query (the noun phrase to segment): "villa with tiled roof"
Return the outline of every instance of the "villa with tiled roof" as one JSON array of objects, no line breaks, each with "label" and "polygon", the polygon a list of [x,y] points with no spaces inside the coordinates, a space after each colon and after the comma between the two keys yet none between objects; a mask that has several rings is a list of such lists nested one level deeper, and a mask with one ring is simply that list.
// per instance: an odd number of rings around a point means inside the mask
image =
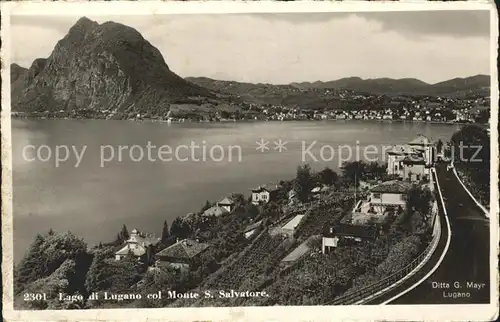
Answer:
[{"label": "villa with tiled roof", "polygon": [[397,175],[402,178],[406,179],[417,180],[417,174],[420,179],[425,175],[429,175],[428,171],[424,171],[425,167],[418,167],[418,169],[412,169],[413,177],[407,174],[411,171],[407,168],[413,167],[416,163],[419,165],[423,163],[428,169],[433,164],[433,160],[435,153],[435,148],[430,139],[422,135],[418,135],[417,137],[408,143],[403,145],[393,146],[387,153],[387,174]]},{"label": "villa with tiled roof", "polygon": [[205,243],[201,243],[195,240],[189,239],[183,239],[172,245],[164,249],[156,254],[157,265],[167,265],[175,268],[184,269],[189,269],[193,264],[195,259],[201,255],[209,246],[209,245]]},{"label": "villa with tiled roof", "polygon": [[129,239],[125,243],[122,248],[115,252],[115,259],[120,260],[130,254],[138,258],[138,259],[150,262],[151,259],[154,252],[154,247],[160,242],[160,238],[158,238],[152,234],[146,234],[134,229],[130,234]]},{"label": "villa with tiled roof", "polygon": [[425,136],[421,134],[419,134],[416,138],[408,143],[408,145],[418,151],[419,151],[423,154],[426,164],[426,165],[430,165],[433,163],[433,159],[435,154],[434,148],[435,149],[433,142],[428,138]]}]

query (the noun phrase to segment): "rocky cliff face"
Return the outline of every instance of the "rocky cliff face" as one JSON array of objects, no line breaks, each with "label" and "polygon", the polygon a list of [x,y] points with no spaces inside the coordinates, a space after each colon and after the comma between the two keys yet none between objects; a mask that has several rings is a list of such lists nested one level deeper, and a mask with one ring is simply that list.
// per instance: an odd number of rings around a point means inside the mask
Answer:
[{"label": "rocky cliff face", "polygon": [[11,64],[10,71],[11,84],[12,83],[13,83],[21,76],[25,73],[26,73],[28,69],[25,68],[14,63],[15,64]]},{"label": "rocky cliff face", "polygon": [[54,111],[63,110],[67,111],[84,109],[117,111],[123,114],[148,112],[153,110],[156,115],[167,114],[170,103],[179,101],[191,96],[201,96],[210,97],[214,95],[208,90],[187,82],[170,70],[158,49],[153,46],[135,29],[113,22],[99,23],[82,17],[57,44],[48,59],[37,59],[30,68],[13,82],[12,91],[12,109],[20,111]]}]

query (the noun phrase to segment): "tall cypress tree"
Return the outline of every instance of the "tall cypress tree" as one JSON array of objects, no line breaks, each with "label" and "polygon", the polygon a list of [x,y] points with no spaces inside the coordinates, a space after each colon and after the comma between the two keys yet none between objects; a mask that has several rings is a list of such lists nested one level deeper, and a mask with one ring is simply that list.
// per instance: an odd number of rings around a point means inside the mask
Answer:
[{"label": "tall cypress tree", "polygon": [[170,236],[168,222],[167,224],[167,220],[165,220],[163,226],[162,234],[161,239],[162,242],[165,242],[168,238]]},{"label": "tall cypress tree", "polygon": [[117,241],[120,243],[122,243],[129,239],[130,236],[127,228],[125,224],[124,224],[122,228],[117,237]]}]

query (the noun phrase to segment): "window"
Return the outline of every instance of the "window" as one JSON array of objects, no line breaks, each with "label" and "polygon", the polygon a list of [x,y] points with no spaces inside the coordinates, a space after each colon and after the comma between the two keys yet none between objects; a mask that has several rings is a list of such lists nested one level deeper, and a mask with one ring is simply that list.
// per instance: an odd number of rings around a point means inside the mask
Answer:
[{"label": "window", "polygon": [[405,194],[403,194],[400,196],[402,201],[406,201],[406,199],[407,199]]},{"label": "window", "polygon": [[380,193],[373,193],[373,198],[376,199],[380,199],[381,195]]},{"label": "window", "polygon": [[398,171],[398,165],[395,165],[395,171]]}]

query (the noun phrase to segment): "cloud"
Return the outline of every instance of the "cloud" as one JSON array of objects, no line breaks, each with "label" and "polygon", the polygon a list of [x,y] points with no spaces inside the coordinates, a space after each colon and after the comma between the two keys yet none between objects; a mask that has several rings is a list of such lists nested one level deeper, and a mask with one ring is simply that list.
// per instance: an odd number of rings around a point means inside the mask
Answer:
[{"label": "cloud", "polygon": [[345,19],[349,16],[355,16],[362,17],[370,21],[374,21],[381,24],[384,29],[390,31],[396,31],[406,35],[411,34],[417,36],[440,35],[447,35],[457,37],[489,37],[490,27],[490,14],[488,10],[441,10],[437,11],[396,11],[374,12],[361,12],[357,13],[341,12],[301,13],[257,14],[252,15],[265,20],[272,21],[282,20],[292,23],[321,23],[339,19]]},{"label": "cloud", "polygon": [[486,10],[473,10],[465,11],[462,10],[458,11],[424,11],[402,12],[376,12],[356,14],[365,18],[365,19],[379,22],[382,26],[384,30],[395,31],[403,34],[424,35],[442,35],[456,37],[484,37],[489,38],[490,34],[490,13]]},{"label": "cloud", "polygon": [[[454,12],[396,12],[285,14],[166,15],[136,16],[86,16],[101,23],[112,20],[135,28],[153,45],[159,49],[170,68],[181,76],[202,76],[251,82],[287,83],[295,81],[329,80],[352,76],[359,76],[364,78],[385,77],[401,78],[412,77],[431,82],[489,72],[489,46],[488,29],[484,32],[484,23],[466,20],[473,16],[486,20],[485,12]],[[28,67],[35,58],[48,56],[57,42],[80,17],[13,17],[12,31],[15,39],[23,39],[23,42],[12,42],[14,62]]]}]

